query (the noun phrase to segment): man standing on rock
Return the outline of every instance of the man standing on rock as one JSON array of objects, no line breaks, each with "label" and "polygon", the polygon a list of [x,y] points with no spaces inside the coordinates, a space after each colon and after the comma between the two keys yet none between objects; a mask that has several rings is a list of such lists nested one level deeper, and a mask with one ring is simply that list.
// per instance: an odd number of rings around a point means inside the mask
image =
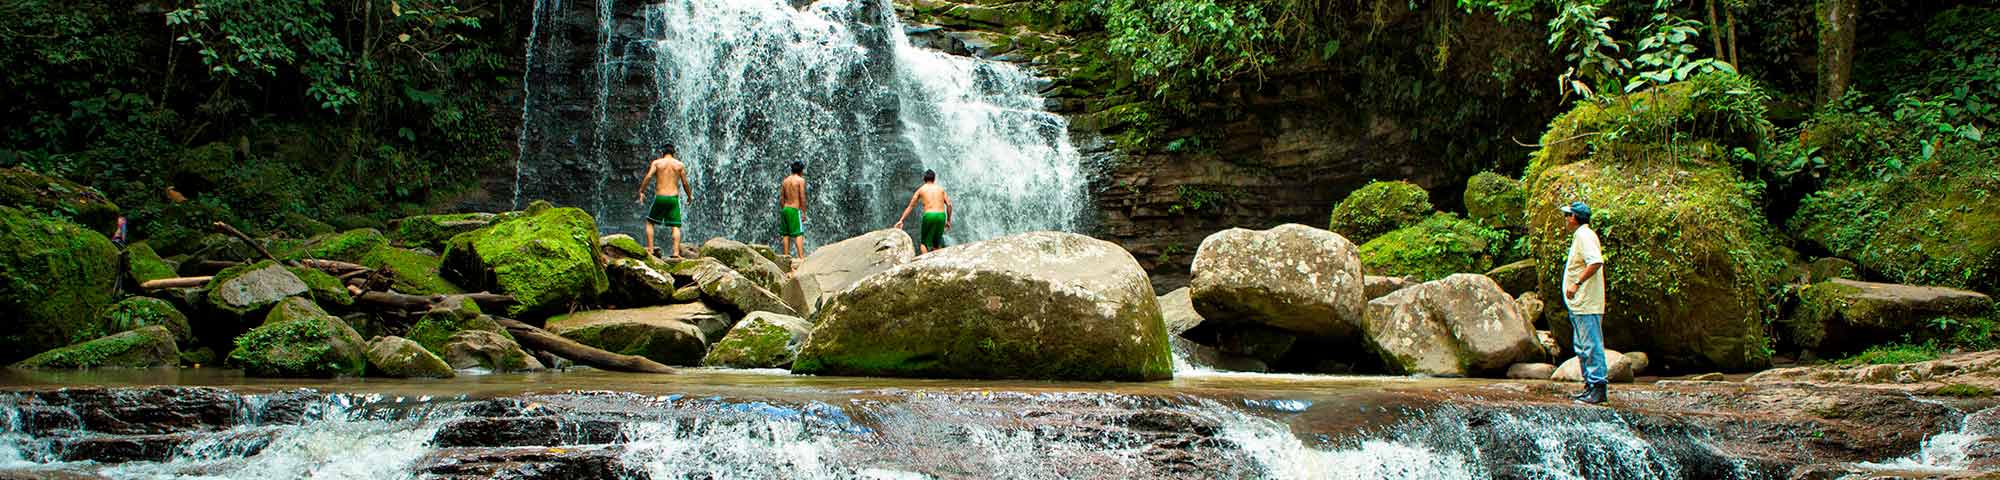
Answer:
[{"label": "man standing on rock", "polygon": [[904,221],[920,200],[923,204],[924,212],[921,219],[921,227],[919,239],[920,254],[926,254],[933,249],[942,248],[942,236],[951,228],[952,211],[953,207],[944,189],[936,183],[936,173],[932,170],[926,170],[924,177],[925,182],[913,195],[894,228],[899,229],[904,228]]},{"label": "man standing on rock", "polygon": [[655,224],[671,227],[672,249],[666,257],[672,259],[680,259],[681,230],[683,197],[687,189],[685,165],[677,159],[675,146],[670,143],[664,146],[662,156],[650,162],[648,170],[642,178],[638,201],[644,204],[647,200],[646,183],[653,182],[655,186],[645,228],[647,250],[657,257],[660,251],[655,247]]},{"label": "man standing on rock", "polygon": [[[791,165],[791,174],[781,181],[781,249],[785,255],[792,256],[797,260],[803,260],[803,233],[802,220],[804,208],[805,180],[803,176],[804,163],[795,161]],[[794,261],[792,265],[797,266],[800,262]]]},{"label": "man standing on rock", "polygon": [[1573,331],[1573,345],[1579,364],[1585,386],[1584,390],[1573,397],[1576,401],[1592,404],[1601,404],[1608,400],[1608,368],[1604,351],[1602,329],[1602,319],[1605,309],[1605,287],[1601,272],[1603,265],[1601,244],[1598,236],[1589,225],[1593,210],[1583,202],[1579,201],[1559,208],[1565,218],[1566,228],[1572,232],[1572,242],[1567,253],[1562,284],[1564,299],[1570,312],[1570,320]]}]

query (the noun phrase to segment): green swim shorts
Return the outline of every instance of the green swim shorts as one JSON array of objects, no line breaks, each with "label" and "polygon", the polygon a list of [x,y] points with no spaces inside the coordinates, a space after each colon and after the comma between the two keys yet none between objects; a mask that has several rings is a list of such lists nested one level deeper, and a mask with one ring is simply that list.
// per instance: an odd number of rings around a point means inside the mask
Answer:
[{"label": "green swim shorts", "polygon": [[789,237],[802,237],[804,233],[801,218],[801,213],[799,209],[795,207],[783,207],[781,216],[782,218],[780,232],[782,236]]},{"label": "green swim shorts", "polygon": [[920,234],[920,244],[934,249],[943,247],[942,243],[947,223],[948,215],[944,212],[925,212],[922,218]]},{"label": "green swim shorts", "polygon": [[680,198],[676,195],[655,195],[647,217],[648,221],[654,224],[672,227],[681,227],[682,219]]}]

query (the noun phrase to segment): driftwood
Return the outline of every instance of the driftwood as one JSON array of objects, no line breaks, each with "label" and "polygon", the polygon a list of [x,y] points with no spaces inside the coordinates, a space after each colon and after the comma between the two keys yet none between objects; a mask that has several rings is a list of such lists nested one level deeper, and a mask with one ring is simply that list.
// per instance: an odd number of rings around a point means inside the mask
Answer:
[{"label": "driftwood", "polygon": [[139,288],[146,289],[190,288],[203,286],[214,278],[211,276],[200,276],[196,277],[182,277],[158,279],[141,283]]},{"label": "driftwood", "polygon": [[386,310],[419,313],[427,311],[452,299],[464,299],[473,301],[483,309],[501,309],[516,302],[515,298],[509,295],[482,293],[425,296],[404,294],[391,291],[364,291],[355,298],[357,302]]},{"label": "driftwood", "polygon": [[300,265],[306,267],[320,270],[334,276],[341,276],[358,272],[365,272],[371,270],[363,265],[339,261],[318,259],[305,259],[299,261]]},{"label": "driftwood", "polygon": [[643,357],[613,353],[585,345],[559,336],[547,331],[513,319],[494,317],[523,346],[551,353],[584,365],[610,371],[641,373],[676,373],[673,368]]}]

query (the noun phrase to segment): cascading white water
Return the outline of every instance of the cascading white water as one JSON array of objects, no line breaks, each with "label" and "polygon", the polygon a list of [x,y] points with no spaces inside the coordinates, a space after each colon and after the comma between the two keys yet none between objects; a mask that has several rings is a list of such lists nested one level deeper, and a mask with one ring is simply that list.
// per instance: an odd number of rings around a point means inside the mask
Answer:
[{"label": "cascading white water", "polygon": [[[639,226],[647,204],[636,201],[640,173],[664,144],[673,143],[688,166],[692,192],[684,208],[686,237],[697,241],[714,235],[761,242],[776,236],[778,183],[794,160],[808,165],[808,241],[824,243],[892,225],[926,168],[935,170],[953,197],[957,216],[949,241],[964,242],[1031,230],[1075,230],[1087,209],[1086,183],[1077,151],[1069,144],[1066,119],[1043,110],[1033,77],[1011,64],[948,55],[911,46],[891,8],[879,0],[823,0],[797,9],[787,0],[694,0],[640,4],[598,0],[593,89],[566,94],[594,96],[586,100],[562,99],[562,88],[531,88],[530,101],[551,107],[524,112],[523,138],[522,147],[517,199],[543,198],[592,210],[605,230],[632,231]],[[562,105],[588,104],[587,115],[564,114]]]}]

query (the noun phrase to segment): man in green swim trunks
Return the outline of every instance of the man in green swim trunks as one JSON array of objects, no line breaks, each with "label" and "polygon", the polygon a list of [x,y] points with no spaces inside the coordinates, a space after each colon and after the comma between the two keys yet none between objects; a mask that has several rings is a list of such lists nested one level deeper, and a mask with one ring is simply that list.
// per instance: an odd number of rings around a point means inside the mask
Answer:
[{"label": "man in green swim trunks", "polygon": [[[803,233],[802,220],[804,208],[805,182],[803,175],[804,163],[795,161],[791,165],[791,174],[781,181],[781,250],[785,255],[792,256],[796,259],[803,259]],[[800,263],[794,262],[794,268]]]},{"label": "man in green swim trunks", "polygon": [[647,249],[658,257],[659,251],[655,246],[655,225],[670,226],[673,248],[667,258],[680,259],[680,252],[683,197],[688,190],[685,165],[675,157],[676,149],[672,143],[663,146],[663,155],[650,162],[648,170],[642,178],[638,201],[644,204],[648,199],[645,185],[651,181],[655,186],[645,228]]},{"label": "man in green swim trunks", "polygon": [[920,200],[924,208],[919,239],[920,255],[942,247],[943,235],[951,228],[952,211],[953,207],[944,189],[936,183],[936,173],[927,169],[923,177],[925,182],[913,195],[894,228],[902,229],[906,218]]}]

